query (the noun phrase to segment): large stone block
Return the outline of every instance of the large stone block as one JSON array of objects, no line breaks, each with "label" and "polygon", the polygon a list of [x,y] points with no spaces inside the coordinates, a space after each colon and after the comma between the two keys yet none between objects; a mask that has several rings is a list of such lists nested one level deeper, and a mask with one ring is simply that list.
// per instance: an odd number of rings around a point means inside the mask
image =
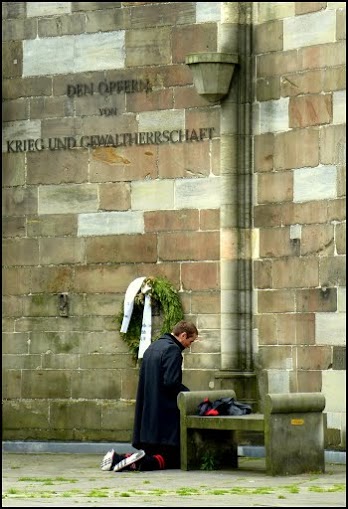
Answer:
[{"label": "large stone block", "polygon": [[301,128],[314,125],[328,124],[332,123],[333,110],[331,94],[309,95],[299,97],[291,98],[289,105],[289,126],[293,128]]},{"label": "large stone block", "polygon": [[73,100],[69,98],[63,97],[41,97],[37,98],[32,98],[30,102],[30,119],[40,119],[56,117],[68,117],[74,115],[74,107]]},{"label": "large stone block", "polygon": [[86,19],[84,15],[80,13],[75,13],[77,14],[72,14],[56,16],[53,18],[48,18],[38,19],[38,34],[40,38],[49,37],[56,37],[65,35],[69,35],[80,34],[86,31]]},{"label": "large stone block", "polygon": [[21,239],[5,239],[3,242],[3,250],[2,254],[3,256],[2,260],[4,265],[12,266],[15,265],[39,265],[39,250],[38,241],[35,239],[27,239],[23,238]]},{"label": "large stone block", "polygon": [[274,261],[272,270],[273,284],[273,288],[292,288],[296,287],[300,288],[304,286],[309,287],[317,287],[319,283],[319,260],[311,257],[305,258],[290,257],[286,260],[280,259]]},{"label": "large stone block", "polygon": [[294,198],[294,202],[302,202],[314,200],[332,199],[337,197],[337,167],[328,165],[326,166],[320,166],[316,168],[300,168],[295,170],[293,175],[294,187],[293,194]]},{"label": "large stone block", "polygon": [[30,275],[30,269],[25,267],[19,267],[13,268],[7,267],[9,268],[3,268],[2,273],[2,291],[3,295],[19,295],[29,293],[31,276]]},{"label": "large stone block", "polygon": [[217,51],[217,24],[213,22],[211,23],[205,23],[186,26],[177,26],[172,28],[172,63],[183,63],[188,53],[211,52]]},{"label": "large stone block", "polygon": [[126,67],[142,66],[147,65],[156,65],[171,64],[171,48],[170,44],[171,40],[170,33],[171,33],[170,28],[160,27],[162,28],[151,28],[143,30],[130,30],[126,32],[125,43],[125,49],[126,53],[125,58],[125,63]]},{"label": "large stone block", "polygon": [[31,280],[30,287],[32,293],[58,293],[68,291],[72,289],[74,285],[74,275],[72,267],[64,266],[60,267],[33,267],[31,271]]},{"label": "large stone block", "polygon": [[[145,231],[148,232],[171,231],[181,231],[185,230],[190,231],[190,230],[194,231],[199,229],[199,215],[198,210],[188,209],[183,209],[178,211],[150,211],[144,213]],[[216,228],[205,228],[208,229],[218,229]]]},{"label": "large stone block", "polygon": [[102,236],[107,235],[138,234],[144,232],[144,224],[143,213],[141,212],[123,211],[125,212],[101,212],[94,214],[79,214],[78,219],[78,236]]},{"label": "large stone block", "polygon": [[73,184],[65,186],[53,185],[40,186],[38,212],[40,215],[45,214],[59,214],[64,213],[69,214],[73,213],[96,212],[98,209],[98,192],[97,185],[93,184]]},{"label": "large stone block", "polygon": [[101,426],[101,405],[96,401],[81,401],[72,400],[68,401],[52,401],[50,405],[50,425],[52,428],[63,429],[91,429],[98,430]]},{"label": "large stone block", "polygon": [[[159,235],[158,242],[158,256],[160,260],[174,261],[178,260],[187,261],[218,260],[220,253],[219,232],[204,232],[188,233],[184,232],[182,233],[163,233]],[[177,246],[175,250],[171,249],[173,245]]]},{"label": "large stone block", "polygon": [[121,393],[121,388],[120,381],[117,370],[113,369],[96,369],[92,370],[79,370],[72,373],[71,396],[74,399],[81,399],[81,398],[89,400],[94,399],[106,399],[119,400]]},{"label": "large stone block", "polygon": [[37,34],[37,28],[36,21],[32,19],[21,18],[19,19],[10,19],[6,20],[3,24],[3,41],[15,41],[32,40],[36,38]]},{"label": "large stone block", "polygon": [[174,178],[179,179],[180,177],[191,178],[195,175],[199,177],[208,177],[210,173],[213,162],[210,155],[211,147],[209,140],[205,140],[197,143],[173,144],[163,145],[158,147],[159,161],[159,166],[158,170],[160,178]]},{"label": "large stone block", "polygon": [[287,171],[287,172],[260,173],[258,177],[257,187],[258,197],[257,196],[258,203],[275,203],[291,201],[293,194],[293,177],[291,172]]},{"label": "large stone block", "polygon": [[48,96],[52,94],[52,77],[28,78],[16,78],[8,80],[6,79],[3,80],[3,99],[13,99],[25,97],[41,96],[42,95]]},{"label": "large stone block", "polygon": [[284,50],[288,50],[308,46],[312,46],[334,42],[336,39],[336,13],[333,11],[324,10],[326,11],[317,12],[289,18],[283,19]]},{"label": "large stone block", "polygon": [[64,150],[55,152],[54,157],[52,152],[48,154],[46,151],[38,152],[32,152],[27,154],[27,184],[53,184],[72,183],[77,184],[87,182],[88,178],[88,152],[84,149],[77,150]]},{"label": "large stone block", "polygon": [[7,188],[3,189],[2,195],[3,201],[2,206],[2,210],[3,216],[23,216],[31,214],[36,214],[38,205],[38,189],[31,187],[17,187],[13,188]]},{"label": "large stone block", "polygon": [[101,32],[132,29],[134,28],[130,21],[130,14],[128,9],[123,9],[118,8],[114,9],[110,9],[86,12],[88,13],[85,15],[86,21],[86,33],[97,32]]},{"label": "large stone block", "polygon": [[[2,396],[4,401],[15,400],[19,400],[21,397],[21,370],[3,370],[2,379]],[[8,421],[6,421],[6,429],[8,426]],[[4,416],[4,406],[3,408],[3,418]]]},{"label": "large stone block", "polygon": [[50,215],[34,216],[27,216],[27,229],[29,237],[49,237],[72,236],[76,236],[77,230],[77,215]]},{"label": "large stone block", "polygon": [[220,285],[220,275],[219,264],[212,262],[207,262],[203,263],[183,263],[181,267],[182,274],[181,277],[183,289],[187,291],[217,290]]},{"label": "large stone block", "polygon": [[2,234],[4,238],[9,237],[22,237],[26,236],[26,219],[23,215],[23,217],[4,217],[2,220]]},{"label": "large stone block", "polygon": [[274,169],[287,169],[300,168],[304,166],[313,167],[318,165],[319,159],[319,131],[314,129],[300,129],[279,134],[275,136],[274,159]]},{"label": "large stone block", "polygon": [[323,345],[346,345],[346,313],[316,313],[316,343]]},{"label": "large stone block", "polygon": [[3,129],[2,152],[24,152],[24,146],[22,143],[18,149],[17,148],[16,144],[13,140],[39,139],[41,136],[41,120],[19,120],[21,121],[8,122],[4,125]]},{"label": "large stone block", "polygon": [[20,186],[25,184],[25,156],[24,152],[22,153],[2,154],[2,184],[4,187],[11,186]]},{"label": "large stone block", "polygon": [[13,401],[9,400],[3,402],[3,418],[6,423],[6,428],[11,429],[25,430],[25,435],[28,435],[28,429],[35,428],[47,428],[49,421],[49,408],[46,401],[41,401],[33,400],[31,396],[27,399],[24,398],[22,393],[22,399]]},{"label": "large stone block", "polygon": [[29,398],[34,400],[39,399],[62,398],[71,398],[71,383],[72,371],[66,370],[46,370],[36,369],[34,370],[24,370],[22,377],[22,398]]},{"label": "large stone block", "polygon": [[45,16],[58,15],[64,13],[71,13],[71,2],[38,2],[34,3],[29,3],[27,6],[27,17],[36,17]]},{"label": "large stone block", "polygon": [[147,181],[131,182],[131,206],[132,210],[145,210],[174,209],[174,181],[170,180],[157,180],[155,181]]},{"label": "large stone block", "polygon": [[76,292],[99,293],[105,293],[124,292],[135,276],[133,266],[129,265],[103,266],[97,266],[89,264],[89,267],[80,266],[75,268],[75,280],[74,287]]},{"label": "large stone block", "polygon": [[90,182],[116,182],[142,180],[146,178],[153,179],[157,178],[157,163],[158,147],[153,147],[134,146],[130,147],[100,147],[93,149],[91,153],[90,172]]},{"label": "large stone block", "polygon": [[332,312],[337,310],[337,288],[325,288],[319,289],[315,288],[309,289],[301,289],[296,292],[296,310],[299,312],[318,312],[330,311]]},{"label": "large stone block", "polygon": [[7,101],[3,102],[3,120],[6,122],[17,121],[27,119],[29,116],[29,99],[17,99],[19,100]]},{"label": "large stone block", "polygon": [[117,31],[113,32],[101,33],[94,34],[70,35],[54,38],[47,38],[23,41],[23,76],[37,76],[61,73],[61,74],[119,68],[124,68],[124,41],[125,35],[123,31]]},{"label": "large stone block", "polygon": [[257,307],[258,313],[268,313],[291,312],[295,312],[295,293],[290,290],[259,290],[257,293]]},{"label": "large stone block", "polygon": [[123,235],[108,237],[97,237],[86,240],[86,249],[87,263],[103,263],[108,262],[119,263],[152,262],[157,261],[157,249],[156,236],[152,234],[145,234],[141,235]]},{"label": "large stone block", "polygon": [[2,48],[2,58],[3,60],[2,65],[3,73],[3,78],[12,78],[21,76],[22,72],[22,63],[23,59],[22,52],[22,46],[21,42],[17,41],[11,41],[7,43],[3,43]]},{"label": "large stone block", "polygon": [[174,185],[175,191],[175,200],[174,205],[176,209],[193,208],[197,208],[197,203],[201,204],[199,208],[210,209],[219,208],[220,204],[224,203],[223,198],[228,191],[228,183],[227,179],[214,178],[208,177],[209,178],[187,179],[182,179],[176,180]]}]

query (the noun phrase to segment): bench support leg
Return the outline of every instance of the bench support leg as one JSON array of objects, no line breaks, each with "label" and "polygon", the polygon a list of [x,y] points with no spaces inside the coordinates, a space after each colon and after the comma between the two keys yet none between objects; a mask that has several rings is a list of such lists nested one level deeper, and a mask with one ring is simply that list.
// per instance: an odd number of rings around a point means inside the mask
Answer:
[{"label": "bench support leg", "polygon": [[220,468],[238,468],[238,458],[237,445],[234,440],[234,431],[218,430],[194,429],[187,428],[186,431],[182,429],[181,438],[181,470],[192,470],[207,469],[216,470]]}]

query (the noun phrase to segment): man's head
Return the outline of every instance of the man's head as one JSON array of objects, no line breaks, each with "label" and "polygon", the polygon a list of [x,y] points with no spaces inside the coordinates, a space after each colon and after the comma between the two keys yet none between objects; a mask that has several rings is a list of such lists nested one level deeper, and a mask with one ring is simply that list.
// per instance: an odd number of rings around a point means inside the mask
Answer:
[{"label": "man's head", "polygon": [[198,335],[198,331],[194,323],[183,320],[175,325],[172,331],[172,333],[185,348],[187,348],[197,339]]}]

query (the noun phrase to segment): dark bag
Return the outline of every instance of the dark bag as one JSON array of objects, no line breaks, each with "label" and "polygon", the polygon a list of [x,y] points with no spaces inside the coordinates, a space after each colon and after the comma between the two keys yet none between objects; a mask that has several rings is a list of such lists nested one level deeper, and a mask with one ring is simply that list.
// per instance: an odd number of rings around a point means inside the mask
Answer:
[{"label": "dark bag", "polygon": [[198,411],[199,415],[203,416],[216,415],[241,415],[250,414],[253,410],[249,404],[240,402],[231,397],[226,397],[218,399],[212,402],[206,397],[198,406]]}]

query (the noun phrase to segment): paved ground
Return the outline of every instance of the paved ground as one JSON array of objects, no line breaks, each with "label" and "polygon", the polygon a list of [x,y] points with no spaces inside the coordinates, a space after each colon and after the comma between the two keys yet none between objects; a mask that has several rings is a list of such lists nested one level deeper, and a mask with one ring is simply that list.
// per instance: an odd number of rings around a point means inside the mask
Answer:
[{"label": "paved ground", "polygon": [[252,507],[256,506],[275,507],[346,507],[346,464],[326,464],[326,474],[304,474],[296,476],[274,477],[266,475],[264,458],[240,458],[239,470],[208,471],[189,471],[173,470],[150,472],[104,472],[100,470],[99,465],[102,458],[99,454],[46,454],[14,453],[4,452],[3,459],[2,507],[197,507]]}]

